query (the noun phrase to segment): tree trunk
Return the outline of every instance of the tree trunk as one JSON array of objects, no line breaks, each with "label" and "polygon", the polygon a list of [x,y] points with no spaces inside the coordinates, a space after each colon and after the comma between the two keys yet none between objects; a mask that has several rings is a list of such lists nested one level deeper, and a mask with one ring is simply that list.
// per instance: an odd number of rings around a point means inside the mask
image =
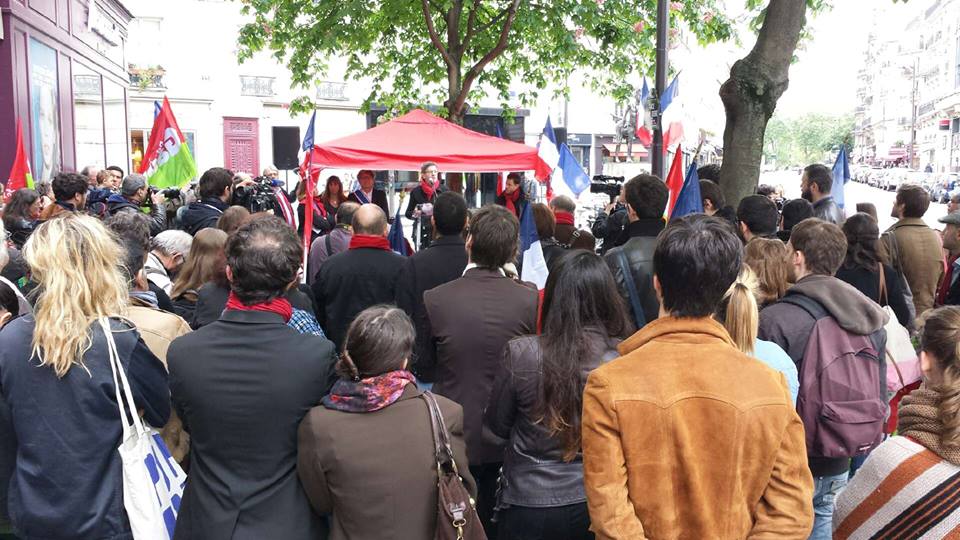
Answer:
[{"label": "tree trunk", "polygon": [[735,206],[742,197],[754,193],[758,184],[766,125],[773,114],[778,100],[788,86],[788,72],[805,20],[806,0],[770,0],[755,46],[747,56],[733,64],[730,78],[721,86],[720,93],[726,112],[723,157],[720,180],[728,204]]}]

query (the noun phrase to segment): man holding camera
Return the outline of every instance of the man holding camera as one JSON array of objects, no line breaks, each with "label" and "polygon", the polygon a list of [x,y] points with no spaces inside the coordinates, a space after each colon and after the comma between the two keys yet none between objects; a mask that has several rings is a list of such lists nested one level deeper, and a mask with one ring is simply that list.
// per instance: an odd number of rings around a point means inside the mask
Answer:
[{"label": "man holding camera", "polygon": [[600,252],[604,254],[612,248],[623,244],[628,238],[625,232],[628,222],[627,210],[625,202],[624,184],[621,184],[620,194],[609,203],[603,211],[599,212],[592,226],[591,231],[594,237],[603,241]]},{"label": "man holding camera", "polygon": [[108,215],[115,215],[121,212],[141,212],[141,208],[147,206],[150,210],[150,235],[155,236],[166,229],[166,214],[164,205],[165,197],[162,193],[156,192],[151,193],[145,176],[139,174],[131,173],[122,181],[120,194],[111,194],[106,200]]}]

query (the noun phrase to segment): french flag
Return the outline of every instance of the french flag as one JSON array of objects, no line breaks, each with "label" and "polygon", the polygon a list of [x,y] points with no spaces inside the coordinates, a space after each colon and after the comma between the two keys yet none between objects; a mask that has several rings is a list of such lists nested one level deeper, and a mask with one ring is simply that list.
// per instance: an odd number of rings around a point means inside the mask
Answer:
[{"label": "french flag", "polygon": [[684,132],[683,127],[683,107],[679,99],[679,74],[677,74],[671,83],[665,90],[660,100],[661,120],[661,124],[663,132],[663,147],[665,152],[673,145],[677,144],[682,140]]},{"label": "french flag", "polygon": [[541,292],[544,288],[549,274],[533,216],[532,204],[526,204],[522,213],[520,223],[520,239],[522,259],[521,280],[535,284]]},{"label": "french flag", "polygon": [[552,173],[558,166],[560,159],[560,155],[554,132],[549,115],[538,144],[538,155],[539,159],[535,171],[536,178],[542,182],[549,182]]},{"label": "french flag", "polygon": [[648,147],[652,144],[652,133],[649,126],[652,124],[648,102],[650,93],[646,77],[644,77],[640,101],[640,110],[637,111],[637,129],[635,134],[638,140],[643,146]]}]

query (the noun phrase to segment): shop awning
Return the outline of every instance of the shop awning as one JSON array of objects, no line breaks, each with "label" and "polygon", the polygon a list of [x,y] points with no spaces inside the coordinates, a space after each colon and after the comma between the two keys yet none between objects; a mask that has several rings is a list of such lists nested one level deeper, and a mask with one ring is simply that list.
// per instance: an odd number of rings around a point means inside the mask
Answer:
[{"label": "shop awning", "polygon": [[422,162],[433,161],[443,172],[467,172],[536,171],[538,178],[546,178],[549,174],[544,163],[538,156],[537,148],[476,132],[442,119],[426,111],[418,109],[366,131],[317,145],[312,150],[311,167],[315,173],[319,169],[332,168],[418,171]]}]

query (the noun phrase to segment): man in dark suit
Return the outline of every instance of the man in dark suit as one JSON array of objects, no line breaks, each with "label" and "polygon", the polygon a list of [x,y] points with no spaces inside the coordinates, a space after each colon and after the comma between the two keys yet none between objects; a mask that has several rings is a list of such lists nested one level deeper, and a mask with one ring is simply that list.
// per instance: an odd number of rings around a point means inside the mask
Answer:
[{"label": "man in dark suit", "polygon": [[538,301],[538,292],[534,286],[507,277],[502,267],[516,257],[520,223],[512,212],[501,206],[487,205],[471,217],[466,245],[469,263],[462,277],[423,293],[424,301],[436,350],[437,376],[434,391],[460,404],[464,410],[464,426],[470,470],[478,484],[477,509],[491,539],[497,537],[491,523],[499,471],[503,458],[503,445],[484,441],[482,437],[482,414],[488,400],[496,373],[500,369],[504,347],[509,340],[520,335],[535,333]]},{"label": "man in dark suit", "polygon": [[360,187],[349,194],[348,200],[362,205],[367,204],[373,204],[379,206],[386,216],[390,216],[389,206],[386,193],[382,190],[375,189],[375,180],[373,171],[369,170],[360,170],[357,177]]},{"label": "man in dark suit", "polygon": [[397,305],[409,315],[414,323],[417,334],[415,350],[417,360],[411,369],[420,382],[433,383],[436,379],[436,362],[428,318],[424,307],[423,292],[461,277],[467,264],[467,257],[463,235],[467,217],[466,201],[459,193],[445,192],[436,196],[431,223],[437,236],[429,248],[422,250],[406,260],[400,275],[397,288]]},{"label": "man in dark suit", "polygon": [[326,527],[312,511],[296,474],[297,428],[303,417],[328,392],[334,356],[334,346],[324,337],[299,333],[287,325],[293,306],[282,296],[289,286],[297,282],[303,251],[294,231],[277,217],[253,220],[231,235],[226,245],[227,273],[232,292],[220,320],[175,340],[168,349],[169,381],[173,405],[191,438],[190,469],[175,533],[175,540],[206,538],[277,538],[311,540],[326,538]]},{"label": "man in dark suit", "polygon": [[391,250],[388,239],[388,224],[385,213],[375,204],[365,204],[354,214],[352,222],[353,233],[348,250],[330,257],[323,263],[312,287],[318,306],[322,306],[317,315],[318,322],[339,350],[342,346],[346,331],[355,316],[366,308],[383,303],[395,302],[397,282],[404,258]]}]

